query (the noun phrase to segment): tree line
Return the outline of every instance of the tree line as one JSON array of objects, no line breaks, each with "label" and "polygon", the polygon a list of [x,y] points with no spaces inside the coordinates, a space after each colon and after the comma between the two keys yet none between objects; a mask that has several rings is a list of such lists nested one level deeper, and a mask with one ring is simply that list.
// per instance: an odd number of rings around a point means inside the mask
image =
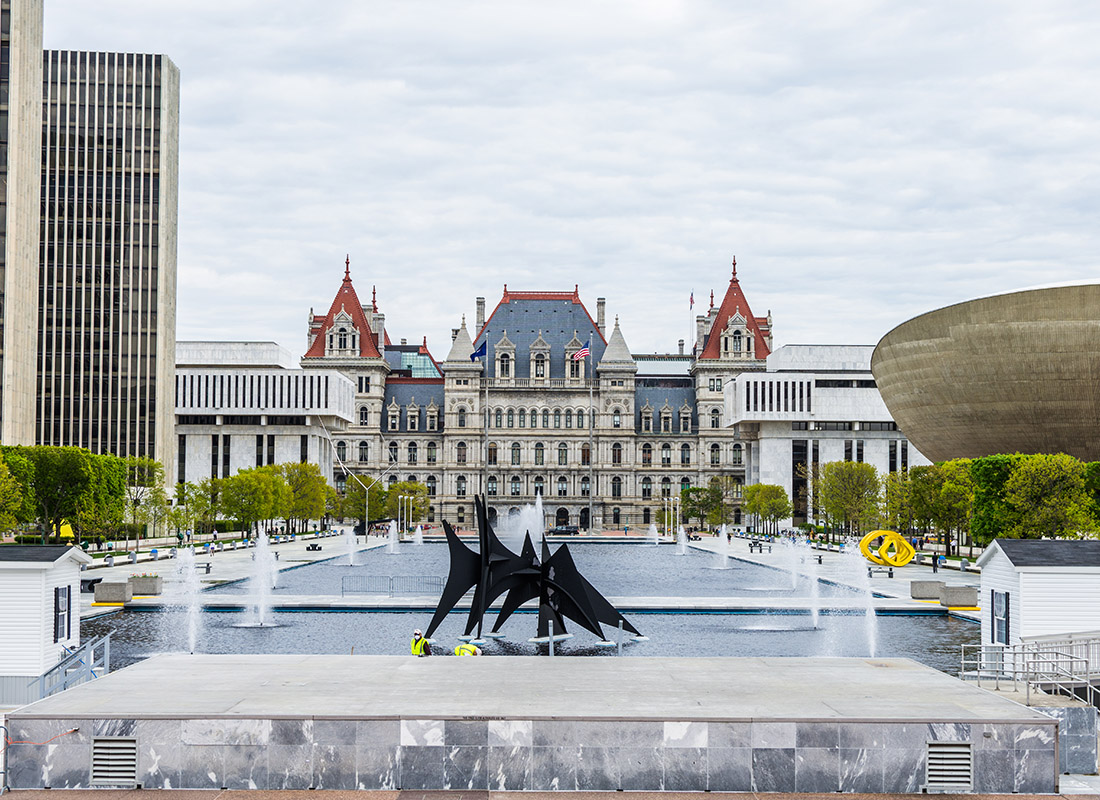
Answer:
[{"label": "tree line", "polygon": [[[42,446],[0,446],[0,531],[33,528],[42,544],[59,538],[63,524],[69,523],[77,540],[100,541],[139,538],[144,532],[168,529],[210,532],[228,525],[248,533],[273,520],[286,520],[290,530],[304,530],[309,521],[328,517],[362,519],[366,511],[364,488],[372,479],[350,476],[343,496],[330,487],[316,464],[292,463],[245,469],[228,478],[177,484],[171,496],[164,484],[164,467],[152,458],[95,454],[82,448]],[[415,498],[403,507],[412,523],[424,518],[428,508],[428,489],[423,483],[399,482],[384,488],[379,481],[369,488],[369,510],[372,519],[396,516],[400,496]]]},{"label": "tree line", "polygon": [[[1084,462],[1065,454],[1023,454],[995,455],[974,459],[957,459],[882,475],[870,464],[855,462],[829,462],[800,470],[809,487],[801,495],[810,519],[824,523],[827,529],[856,536],[878,528],[939,538],[949,556],[964,546],[984,546],[995,538],[1075,538],[1100,533],[1100,462]],[[763,484],[745,487],[743,511],[758,518],[764,531],[774,530],[779,521],[792,515],[791,505],[783,487]]]}]

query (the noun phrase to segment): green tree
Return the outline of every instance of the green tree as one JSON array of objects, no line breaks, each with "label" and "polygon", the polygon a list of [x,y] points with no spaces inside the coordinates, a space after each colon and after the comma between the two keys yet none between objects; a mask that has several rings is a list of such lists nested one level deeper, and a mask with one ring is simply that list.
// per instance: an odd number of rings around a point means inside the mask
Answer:
[{"label": "green tree", "polygon": [[943,480],[939,466],[934,464],[930,465],[912,467],[908,471],[910,507],[914,524],[923,531],[930,532],[936,515],[936,506],[939,501],[940,490]]},{"label": "green tree", "polygon": [[908,473],[904,471],[897,471],[887,475],[883,481],[883,505],[882,516],[885,525],[892,530],[903,533],[908,532],[913,526],[913,512],[911,498],[911,484]]},{"label": "green tree", "polygon": [[682,512],[689,521],[694,518],[698,519],[701,527],[706,523],[707,519],[714,515],[715,510],[720,507],[722,500],[721,489],[713,485],[708,487],[700,487],[684,489],[681,493],[681,504]]},{"label": "green tree", "polygon": [[126,505],[127,467],[125,459],[108,454],[91,456],[90,463],[92,474],[91,483],[77,514],[70,519],[75,530],[86,540],[96,537],[117,539],[123,522]]},{"label": "green tree", "polygon": [[975,490],[971,469],[971,461],[967,459],[956,459],[939,464],[942,478],[939,503],[936,507],[937,514],[934,520],[936,527],[947,535],[946,555],[952,555],[951,543],[954,539],[954,551],[958,553],[963,533],[969,535]]},{"label": "green tree", "polygon": [[1013,538],[1077,537],[1094,529],[1094,522],[1089,512],[1092,500],[1085,487],[1085,465],[1074,457],[1064,454],[1036,454],[1019,459],[1005,485],[1005,495],[1007,502],[1016,515],[1016,523],[1004,533]]},{"label": "green tree", "polygon": [[734,508],[742,502],[744,487],[739,479],[728,475],[712,477],[709,486],[712,490],[717,492],[718,500],[707,518],[707,522],[712,525],[718,525],[732,523],[734,516]]},{"label": "green tree", "polygon": [[222,498],[224,512],[239,522],[246,531],[252,531],[259,522],[283,517],[290,504],[290,490],[277,467],[259,467],[240,471],[229,479],[223,479]]},{"label": "green tree", "polygon": [[19,484],[21,494],[19,507],[14,512],[17,522],[24,523],[33,522],[37,517],[37,507],[34,495],[34,464],[21,447],[0,447],[0,457],[5,463],[13,479]]},{"label": "green tree", "polygon": [[206,478],[196,483],[189,483],[185,484],[183,501],[188,507],[195,533],[212,531],[214,522],[223,515],[224,510],[223,497],[223,479],[211,478]]},{"label": "green tree", "polygon": [[19,515],[23,505],[23,490],[21,484],[13,475],[4,461],[0,459],[0,531],[8,531],[17,524]]},{"label": "green tree", "polygon": [[[381,480],[376,481],[367,475],[350,474],[347,479],[345,486],[345,492],[339,507],[341,517],[361,520],[365,522],[364,515],[369,512],[373,520],[381,519],[386,516],[387,498],[387,492]],[[365,491],[365,487],[369,487],[369,492]]]},{"label": "green tree", "polygon": [[406,501],[401,515],[403,520],[408,513],[408,522],[414,523],[422,519],[426,514],[428,506],[428,497],[427,486],[418,482],[403,481],[393,484],[388,490],[385,503],[385,507],[387,516],[396,518],[398,516],[399,496],[410,496],[414,498],[411,504]]},{"label": "green tree", "polygon": [[971,460],[971,475],[974,482],[974,497],[971,518],[971,536],[979,545],[986,545],[994,539],[1007,534],[1017,523],[1016,512],[1007,501],[1005,486],[1015,468],[1027,456],[1017,454],[997,454]]},{"label": "green tree", "polygon": [[875,525],[877,521],[881,483],[877,472],[872,465],[860,462],[837,461],[822,464],[820,468],[819,495],[821,506],[826,515],[837,524],[842,525],[848,534],[857,534]]},{"label": "green tree", "polygon": [[89,495],[95,475],[90,452],[80,448],[68,447],[38,446],[21,449],[33,466],[33,490],[36,506],[36,516],[40,528],[42,543],[46,544],[51,534],[58,535],[63,521],[67,519],[75,519],[89,500]]},{"label": "green tree", "polygon": [[163,486],[164,474],[164,468],[159,462],[152,458],[140,456],[130,456],[125,459],[126,471],[126,497],[128,505],[127,512],[131,518],[131,522],[136,525],[146,521],[147,514],[143,513],[142,506],[151,495],[156,488]]},{"label": "green tree", "polygon": [[791,516],[793,509],[788,496],[784,488],[778,485],[760,484],[754,484],[744,488],[744,511],[758,517],[763,524],[764,532],[772,533],[776,531],[778,521]]},{"label": "green tree", "polygon": [[290,492],[290,505],[287,517],[296,523],[293,529],[304,531],[310,519],[320,519],[326,512],[326,495],[327,483],[318,465],[310,463],[288,463],[279,466]]}]

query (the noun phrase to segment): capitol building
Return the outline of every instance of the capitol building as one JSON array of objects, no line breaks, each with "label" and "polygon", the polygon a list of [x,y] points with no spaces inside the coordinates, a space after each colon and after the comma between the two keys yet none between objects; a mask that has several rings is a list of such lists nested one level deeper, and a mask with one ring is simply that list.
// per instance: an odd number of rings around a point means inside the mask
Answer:
[{"label": "capitol building", "polygon": [[870,349],[792,346],[773,353],[771,315],[755,316],[739,283],[735,262],[724,296],[696,318],[696,339],[667,354],[633,354],[619,319],[608,323],[603,297],[596,300],[594,316],[577,291],[504,291],[488,315],[484,298],[478,298],[472,327],[463,316],[442,361],[421,343],[392,342],[375,294],[364,304],[357,293],[348,266],[326,314],[309,314],[307,348],[295,367],[289,354],[271,343],[179,343],[177,365],[178,479],[225,478],[242,468],[297,460],[317,462],[340,490],[353,473],[392,483],[415,480],[429,489],[428,521],[473,525],[473,496],[487,494],[492,521],[513,513],[541,496],[548,524],[613,528],[657,524],[661,508],[687,488],[708,486],[714,478],[725,478],[734,524],[741,524],[740,486],[756,482],[783,484],[795,505],[795,524],[814,515],[806,506],[805,466],[822,455],[872,462],[883,472],[928,462],[912,450],[887,414],[870,375]]}]

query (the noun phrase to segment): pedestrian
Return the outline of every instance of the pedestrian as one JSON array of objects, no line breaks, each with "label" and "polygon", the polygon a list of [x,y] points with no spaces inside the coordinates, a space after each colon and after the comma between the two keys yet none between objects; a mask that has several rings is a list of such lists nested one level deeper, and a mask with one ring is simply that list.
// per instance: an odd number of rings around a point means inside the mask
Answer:
[{"label": "pedestrian", "polygon": [[480,656],[483,654],[481,649],[478,647],[468,643],[461,643],[455,648],[454,652],[456,656]]},{"label": "pedestrian", "polygon": [[431,651],[430,642],[422,636],[422,631],[419,629],[415,629],[411,643],[411,650],[412,654],[418,657],[425,657],[431,655]]}]

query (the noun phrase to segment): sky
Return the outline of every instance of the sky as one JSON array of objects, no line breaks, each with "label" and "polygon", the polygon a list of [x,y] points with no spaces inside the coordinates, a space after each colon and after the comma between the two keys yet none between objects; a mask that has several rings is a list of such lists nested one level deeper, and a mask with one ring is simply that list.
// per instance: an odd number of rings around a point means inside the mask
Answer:
[{"label": "sky", "polygon": [[466,316],[472,329],[477,295],[492,309],[504,290],[571,291],[576,283],[591,314],[602,296],[634,352],[670,352],[693,333],[690,294],[697,314],[722,299],[736,254],[739,279],[756,316],[772,312],[774,343],[870,344],[908,318],[952,302],[1038,284],[1099,278],[1100,8],[1095,2],[859,2],[652,1],[316,0],[45,0],[46,48],[166,53],[181,70],[181,110],[177,339],[276,340],[297,355],[305,351],[307,312],[325,313],[342,280],[346,254],[360,299],[368,303],[373,285],[392,340],[426,341],[438,360],[447,356],[451,330]]}]

